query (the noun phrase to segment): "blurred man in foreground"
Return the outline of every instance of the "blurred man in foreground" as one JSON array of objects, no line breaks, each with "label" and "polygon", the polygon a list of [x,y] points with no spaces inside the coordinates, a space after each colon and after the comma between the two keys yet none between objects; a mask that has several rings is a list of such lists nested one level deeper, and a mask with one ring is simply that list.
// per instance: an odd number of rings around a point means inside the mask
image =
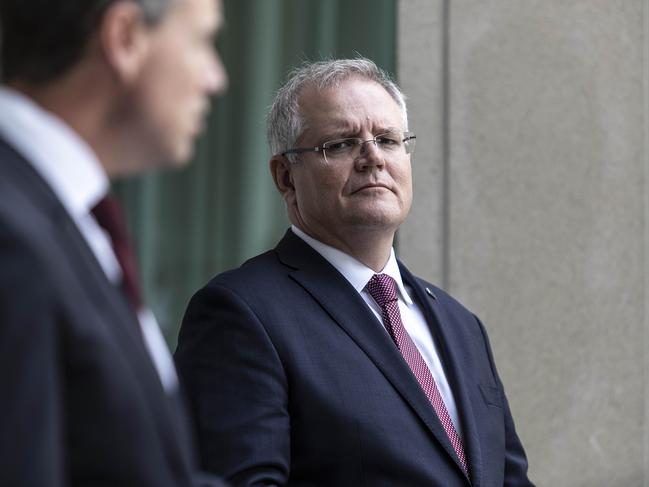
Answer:
[{"label": "blurred man in foreground", "polygon": [[119,209],[108,194],[109,180],[164,166],[180,166],[187,161],[209,105],[209,96],[225,89],[226,75],[212,43],[222,20],[220,0],[0,0],[1,63],[3,84],[0,88],[0,388],[4,398],[0,403],[0,484],[10,486],[92,486],[149,487],[220,485],[215,479],[196,473],[192,441],[180,398],[176,373],[155,319],[141,301],[134,262]]},{"label": "blurred man in foreground", "polygon": [[482,324],[473,314],[443,291],[411,274],[396,258],[392,245],[396,230],[409,214],[412,199],[411,158],[416,135],[409,131],[404,97],[397,86],[369,60],[331,60],[299,68],[278,93],[268,119],[272,177],[286,204],[292,227],[274,249],[246,262],[239,268],[216,277],[191,299],[181,330],[175,360],[186,383],[197,422],[203,465],[238,486],[379,486],[392,487],[529,486],[526,457],[515,427]]}]

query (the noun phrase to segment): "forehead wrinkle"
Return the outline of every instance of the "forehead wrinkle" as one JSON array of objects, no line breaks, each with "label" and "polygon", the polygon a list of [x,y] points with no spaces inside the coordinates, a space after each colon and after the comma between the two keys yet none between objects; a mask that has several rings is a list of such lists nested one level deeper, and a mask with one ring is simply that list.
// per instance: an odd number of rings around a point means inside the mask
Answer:
[{"label": "forehead wrinkle", "polygon": [[[395,104],[398,112],[393,118],[392,108],[377,111],[377,103],[386,101],[377,99],[376,93],[373,88],[368,91],[368,95],[357,99],[355,94],[359,86],[352,85],[349,90],[341,90],[345,83],[341,83],[337,86],[321,89],[313,85],[307,85],[301,92],[302,102],[300,108],[302,123],[301,140],[305,136],[317,137],[318,139],[343,137],[359,135],[366,130],[373,135],[387,132],[391,129],[404,130],[402,113],[395,101],[390,97],[390,101]],[[332,92],[338,95],[323,104],[319,95],[324,95],[328,92]],[[362,84],[366,81],[350,79],[345,82],[358,82]],[[391,96],[380,85],[377,85],[387,97]],[[305,112],[312,110],[311,116],[307,117]],[[369,81],[370,85],[376,84]]]},{"label": "forehead wrinkle", "polygon": [[374,120],[370,117],[365,117],[364,121],[353,120],[342,118],[334,120],[330,120],[323,123],[319,124],[319,131],[325,134],[347,133],[352,134],[358,134],[362,132],[367,128],[373,133],[383,133],[396,130],[397,131],[402,130],[401,123],[395,124],[395,121],[381,120]]},{"label": "forehead wrinkle", "polygon": [[318,137],[327,137],[340,135],[344,134],[353,133],[356,131],[356,124],[350,122],[346,120],[337,120],[333,121],[329,121],[322,123],[319,121],[314,124],[312,122],[306,121],[303,125],[303,129],[301,137],[312,135]]}]

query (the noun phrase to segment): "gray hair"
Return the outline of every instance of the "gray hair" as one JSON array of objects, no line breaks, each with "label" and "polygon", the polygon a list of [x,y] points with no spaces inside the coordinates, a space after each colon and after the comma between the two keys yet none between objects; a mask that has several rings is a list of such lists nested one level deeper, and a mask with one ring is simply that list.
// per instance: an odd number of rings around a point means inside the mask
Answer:
[{"label": "gray hair", "polygon": [[305,87],[314,86],[320,90],[339,86],[342,82],[351,78],[360,78],[375,82],[382,86],[395,101],[402,111],[404,126],[404,130],[408,129],[407,111],[405,96],[389,75],[372,61],[364,57],[354,59],[340,59],[306,63],[291,72],[286,83],[279,89],[267,117],[267,138],[273,155],[279,154],[293,147],[297,140],[305,129],[305,122],[301,116],[300,103],[301,94]]}]

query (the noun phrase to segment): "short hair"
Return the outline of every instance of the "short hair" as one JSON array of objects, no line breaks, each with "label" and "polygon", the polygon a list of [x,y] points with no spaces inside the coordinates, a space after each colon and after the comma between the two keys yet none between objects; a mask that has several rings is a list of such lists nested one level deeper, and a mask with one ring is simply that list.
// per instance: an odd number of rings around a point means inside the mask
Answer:
[{"label": "short hair", "polygon": [[385,89],[390,96],[394,99],[402,111],[404,126],[404,131],[408,128],[407,111],[405,96],[400,89],[387,73],[370,60],[365,58],[339,59],[305,63],[291,72],[286,82],[278,91],[267,117],[267,138],[273,155],[279,154],[293,147],[297,140],[306,128],[304,119],[301,114],[300,105],[302,91],[308,86],[314,86],[320,90],[338,86],[342,82],[351,78],[358,78],[376,82]]},{"label": "short hair", "polygon": [[[80,60],[92,35],[106,12],[117,0],[0,0],[0,75],[3,81],[10,81],[18,79],[32,83],[46,83],[59,77]],[[141,6],[145,22],[152,24],[163,18],[172,0],[130,0]]]}]

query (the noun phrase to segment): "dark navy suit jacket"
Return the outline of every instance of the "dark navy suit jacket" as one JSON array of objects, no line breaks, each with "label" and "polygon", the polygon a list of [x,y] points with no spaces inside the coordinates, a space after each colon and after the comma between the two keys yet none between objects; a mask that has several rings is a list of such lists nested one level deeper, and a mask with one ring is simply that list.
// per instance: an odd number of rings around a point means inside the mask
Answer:
[{"label": "dark navy suit jacket", "polygon": [[0,389],[3,395],[0,401],[0,486],[15,487],[111,486],[128,487],[172,487],[221,484],[196,472],[189,426],[179,396],[165,393],[143,342],[135,315],[118,289],[110,283],[76,226],[54,194],[26,160],[0,139]]},{"label": "dark navy suit jacket", "polygon": [[[225,477],[236,486],[262,486],[449,487],[470,485],[434,411],[396,346],[358,293],[338,271],[290,230],[275,249],[252,259],[239,268],[216,277],[191,299],[180,333],[176,357],[178,369],[186,385],[195,417],[204,467]],[[529,486],[526,460],[491,353],[485,330],[477,318],[443,291],[415,277],[401,265],[403,282],[414,290],[414,297],[426,315],[457,403],[465,439],[471,484],[477,487]]]}]

